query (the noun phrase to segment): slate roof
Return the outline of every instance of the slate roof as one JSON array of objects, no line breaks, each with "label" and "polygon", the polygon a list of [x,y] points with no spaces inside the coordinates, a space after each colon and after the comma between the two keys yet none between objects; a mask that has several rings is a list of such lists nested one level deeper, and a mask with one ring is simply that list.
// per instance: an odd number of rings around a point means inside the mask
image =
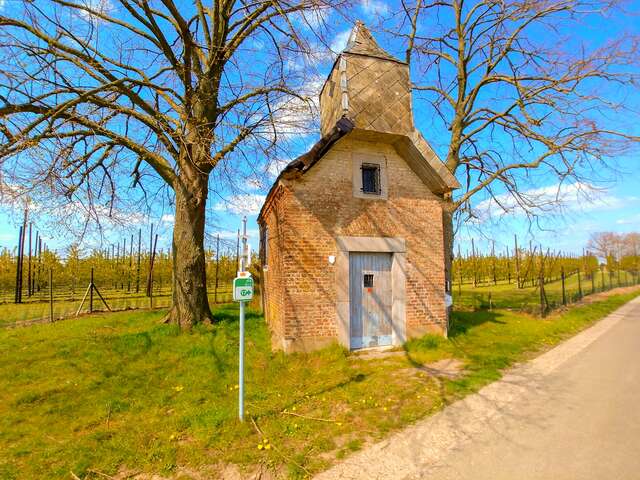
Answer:
[{"label": "slate roof", "polygon": [[357,21],[356,24],[351,33],[345,49],[344,48],[343,53],[348,53],[375,57],[394,61],[396,62],[405,63],[394,57],[379,46],[374,38],[366,26],[361,21]]}]

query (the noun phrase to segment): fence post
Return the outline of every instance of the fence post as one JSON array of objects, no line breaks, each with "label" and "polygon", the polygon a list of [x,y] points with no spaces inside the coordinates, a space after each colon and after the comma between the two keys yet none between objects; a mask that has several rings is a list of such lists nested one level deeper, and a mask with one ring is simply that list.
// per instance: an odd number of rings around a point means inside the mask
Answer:
[{"label": "fence post", "polygon": [[542,270],[541,269],[539,276],[539,281],[540,303],[540,311],[541,317],[544,317],[546,312],[546,305],[544,287],[544,282]]},{"label": "fence post", "polygon": [[216,260],[215,275],[214,298],[214,304],[217,304],[218,293],[219,277],[219,250],[220,238],[218,233],[216,243]]},{"label": "fence post", "polygon": [[492,271],[494,287],[496,284],[497,286],[496,266],[495,249],[495,240],[493,240],[492,243],[492,249],[491,253],[492,259]]},{"label": "fence post", "polygon": [[32,273],[31,269],[32,257],[32,222],[29,222],[28,245],[28,264],[27,273],[28,271],[27,280],[27,293],[28,297],[32,297]]},{"label": "fence post", "polygon": [[18,248],[17,255],[16,278],[15,301],[16,304],[21,303],[22,299],[22,256],[24,241],[24,229],[22,225],[19,228]]},{"label": "fence post", "polygon": [[477,286],[478,281],[477,274],[477,266],[475,250],[474,239],[473,238],[471,239],[472,245],[472,249],[473,269],[474,272],[473,275],[474,288],[478,287]]},{"label": "fence post", "polygon": [[578,294],[580,300],[583,296],[582,288],[581,283],[581,279],[580,268],[578,268],[577,273],[578,285],[578,289],[579,291]]},{"label": "fence post", "polygon": [[565,307],[567,303],[566,300],[565,278],[565,275],[564,266],[562,266],[561,269],[561,274],[562,294],[562,302]]},{"label": "fence post", "polygon": [[129,263],[129,267],[127,273],[128,286],[127,291],[129,294],[131,291],[131,275],[132,269],[133,253],[133,249],[134,237],[132,233],[131,237],[130,246]]},{"label": "fence post", "polygon": [[136,274],[136,293],[139,293],[140,281],[141,259],[141,228],[139,228],[138,241],[137,261]]},{"label": "fence post", "polygon": [[460,248],[460,244],[458,244],[458,267],[457,271],[458,283],[458,294],[461,298],[462,277],[463,272],[462,271],[462,266],[463,266],[461,253]]},{"label": "fence post", "polygon": [[49,271],[49,312],[50,322],[54,322],[53,301],[53,277],[52,268],[50,268]]},{"label": "fence post", "polygon": [[93,300],[94,280],[94,269],[95,268],[91,267],[90,279],[89,294],[89,313],[93,313]]},{"label": "fence post", "polygon": [[519,289],[521,288],[520,283],[520,273],[519,254],[517,240],[517,235],[514,234],[514,250],[515,264],[515,268],[517,287]]}]

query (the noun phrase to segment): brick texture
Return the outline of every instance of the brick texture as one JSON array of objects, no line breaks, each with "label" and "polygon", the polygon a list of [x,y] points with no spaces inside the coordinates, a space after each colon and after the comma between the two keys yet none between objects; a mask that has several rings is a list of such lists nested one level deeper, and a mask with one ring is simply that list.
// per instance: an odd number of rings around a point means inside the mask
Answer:
[{"label": "brick texture", "polygon": [[[431,192],[390,144],[357,140],[347,134],[321,160],[302,176],[280,179],[261,216],[261,227],[268,229],[268,268],[264,277],[265,313],[273,335],[274,347],[289,350],[309,350],[335,341],[337,337],[336,284],[336,266],[329,263],[328,256],[338,254],[335,237],[340,236],[399,237],[406,240],[406,333],[409,338],[429,332],[445,332],[446,324],[442,199]],[[384,155],[387,169],[388,200],[354,199],[352,185],[352,163],[354,154]]]}]

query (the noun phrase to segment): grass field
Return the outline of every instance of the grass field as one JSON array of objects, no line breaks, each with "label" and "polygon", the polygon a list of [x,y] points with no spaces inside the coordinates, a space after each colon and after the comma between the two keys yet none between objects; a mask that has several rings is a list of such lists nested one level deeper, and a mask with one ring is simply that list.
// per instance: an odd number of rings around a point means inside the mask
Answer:
[{"label": "grass field", "polygon": [[[50,320],[50,308],[46,294],[38,295],[30,299],[25,298],[22,304],[6,303],[0,304],[0,326],[10,324],[38,320]],[[150,299],[142,292],[136,294],[135,292],[127,293],[121,290],[100,290],[110,308],[115,311],[130,309],[148,309],[150,305]],[[54,319],[66,318],[74,316],[81,304],[85,292],[81,291],[72,296],[67,293],[57,295],[54,299]],[[169,288],[154,293],[152,304],[154,308],[167,308],[171,301],[171,292]],[[217,297],[218,303],[230,302],[232,297],[231,288],[219,290]],[[106,310],[98,295],[94,293],[94,311]],[[89,311],[89,299],[88,296],[80,313],[85,313]],[[209,298],[212,305],[214,302],[214,296],[210,291]]]},{"label": "grass field", "polygon": [[[531,286],[529,282],[523,289],[517,289],[515,285],[504,282],[498,282],[497,286],[492,284],[475,287],[471,284],[454,285],[453,291],[454,303],[457,308],[466,309],[472,308],[476,309],[493,307],[515,309],[533,313],[538,313],[540,309],[540,289],[536,286]],[[583,295],[604,291],[623,286],[632,285],[639,280],[634,276],[626,272],[621,272],[620,276],[597,273],[592,280],[582,275],[579,280],[576,274],[568,275],[565,280],[565,295],[568,303],[573,303],[579,299],[581,290]],[[545,290],[550,307],[554,308],[562,305],[562,283],[560,279],[545,284]]]},{"label": "grass field", "polygon": [[[542,319],[509,310],[456,312],[450,339],[428,336],[408,342],[405,350],[382,358],[367,359],[347,352],[336,346],[311,354],[284,355],[270,350],[268,331],[261,317],[251,310],[247,318],[247,413],[249,420],[242,425],[236,420],[237,382],[237,309],[231,305],[216,309],[217,324],[197,328],[183,335],[172,326],[158,323],[164,312],[125,312],[88,316],[75,320],[0,331],[0,479],[67,478],[97,479],[122,473],[151,472],[173,478],[194,478],[199,471],[206,477],[227,468],[253,472],[266,468],[291,477],[306,477],[367,444],[430,413],[500,377],[502,369],[566,338],[635,297],[636,292],[581,306]],[[438,379],[423,372],[419,367],[443,359],[459,359],[465,367],[461,377],[453,379]]]},{"label": "grass field", "polygon": [[[456,309],[486,309],[490,307],[517,309],[532,313],[538,313],[540,309],[539,289],[529,284],[519,290],[514,285],[502,281],[495,285],[482,285],[474,288],[472,284],[454,285],[453,295]],[[0,303],[0,326],[33,321],[48,321],[51,314],[46,292],[40,292],[30,298],[24,297],[24,304]],[[105,289],[102,292],[112,310],[148,309],[150,305],[149,298],[142,292],[137,294],[133,292],[128,293],[123,290]],[[631,284],[639,280],[630,274],[622,272],[619,278],[617,274],[612,277],[598,273],[592,283],[589,278],[581,277],[581,291],[585,294]],[[80,306],[84,291],[77,291],[73,296],[66,290],[55,293],[54,306],[54,319],[73,317]],[[561,282],[557,280],[544,285],[551,308],[559,307],[562,303]],[[567,301],[571,304],[579,298],[578,276],[574,274],[566,278],[565,284]],[[154,293],[153,308],[166,308],[170,305],[171,293],[168,287]],[[231,289],[224,285],[218,289],[218,303],[231,301]],[[98,297],[94,294],[94,309],[99,310],[106,310]],[[211,287],[209,298],[213,305],[215,299]],[[81,312],[88,312],[88,298]]]}]

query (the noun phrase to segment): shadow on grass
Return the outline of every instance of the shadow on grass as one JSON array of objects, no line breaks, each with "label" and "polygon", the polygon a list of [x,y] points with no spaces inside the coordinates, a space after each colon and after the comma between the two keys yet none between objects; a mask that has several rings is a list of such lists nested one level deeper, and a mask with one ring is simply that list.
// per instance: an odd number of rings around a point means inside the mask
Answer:
[{"label": "shadow on grass", "polygon": [[502,315],[502,314],[495,312],[483,310],[477,310],[479,311],[467,312],[454,312],[452,315],[452,319],[448,334],[449,339],[453,339],[458,336],[466,334],[471,328],[479,326],[486,323],[502,324],[506,324],[506,322],[499,319]]},{"label": "shadow on grass", "polygon": [[[213,311],[213,316],[216,323],[223,323],[230,324],[239,322],[239,305],[231,303],[219,306]],[[262,314],[259,312],[250,308],[245,308],[245,320],[248,321],[257,320],[262,321],[263,319]]]},{"label": "shadow on grass", "polygon": [[430,368],[429,363],[450,358],[452,354],[454,358],[470,360],[478,356],[473,350],[474,341],[467,338],[475,328],[488,324],[505,325],[509,322],[502,319],[503,313],[491,311],[480,311],[466,312],[453,312],[452,321],[447,339],[439,335],[429,334],[410,340],[404,344],[405,359],[417,370],[427,374],[431,378],[436,380],[440,401],[446,404],[460,396],[452,394],[457,388],[451,389],[452,385],[459,384],[463,385],[470,381],[469,372],[457,378],[443,376],[440,368]]}]

